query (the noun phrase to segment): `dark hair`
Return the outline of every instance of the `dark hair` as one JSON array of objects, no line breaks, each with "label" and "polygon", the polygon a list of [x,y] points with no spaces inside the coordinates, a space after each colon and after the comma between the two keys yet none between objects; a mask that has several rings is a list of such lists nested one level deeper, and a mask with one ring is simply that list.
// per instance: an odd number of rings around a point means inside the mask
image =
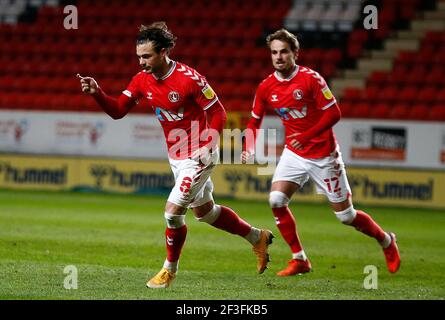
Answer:
[{"label": "dark hair", "polygon": [[148,26],[141,25],[139,29],[139,33],[136,41],[137,45],[143,44],[152,41],[154,48],[154,50],[158,53],[164,48],[168,50],[172,49],[174,47],[176,39],[177,39],[168,28],[165,22],[161,21],[159,22],[155,22]]},{"label": "dark hair", "polygon": [[279,40],[285,42],[289,44],[292,51],[298,51],[300,48],[299,42],[296,36],[285,29],[280,29],[267,36],[266,40],[267,44],[267,45],[270,49],[270,43],[274,40]]}]

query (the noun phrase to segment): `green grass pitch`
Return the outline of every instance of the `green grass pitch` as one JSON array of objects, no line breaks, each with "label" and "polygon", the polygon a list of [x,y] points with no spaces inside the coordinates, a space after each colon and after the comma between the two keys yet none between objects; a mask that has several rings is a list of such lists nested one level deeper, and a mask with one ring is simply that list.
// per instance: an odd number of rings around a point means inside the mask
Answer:
[{"label": "green grass pitch", "polygon": [[[283,278],[274,275],[285,266],[290,257],[290,252],[278,232],[266,201],[245,201],[217,199],[218,203],[230,206],[251,224],[272,230],[276,236],[270,248],[271,260],[269,268],[261,275],[256,274],[256,260],[247,241],[196,221],[190,211],[187,216],[188,233],[180,264],[180,271],[172,286],[166,290],[145,288],[146,280],[160,270],[165,257],[164,231],[165,223],[163,216],[166,197],[154,196],[66,193],[59,192],[0,191],[0,299],[174,299],[181,300],[198,299],[262,300],[315,299],[445,299],[445,212],[430,210],[363,207],[383,228],[396,232],[402,259],[401,268],[397,274],[388,274],[382,251],[376,242],[351,228],[343,225],[335,218],[327,205],[290,203],[297,220],[300,235],[314,270],[309,274]],[[378,289],[364,289],[364,267],[373,264],[377,267]],[[78,272],[78,289],[64,289],[64,267],[74,265]]]}]

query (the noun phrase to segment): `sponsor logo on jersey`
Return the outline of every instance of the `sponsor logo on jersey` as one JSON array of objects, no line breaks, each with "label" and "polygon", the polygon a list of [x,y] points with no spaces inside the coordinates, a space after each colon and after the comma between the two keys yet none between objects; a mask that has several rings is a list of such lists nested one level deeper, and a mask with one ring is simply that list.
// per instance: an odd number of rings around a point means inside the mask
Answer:
[{"label": "sponsor logo on jersey", "polygon": [[147,99],[148,99],[152,100],[153,99],[152,94],[152,92],[147,92]]},{"label": "sponsor logo on jersey", "polygon": [[325,99],[330,100],[333,98],[333,94],[332,93],[328,87],[326,87],[322,89],[323,97],[324,95]]},{"label": "sponsor logo on jersey", "polygon": [[200,91],[202,91],[205,97],[209,100],[213,99],[215,97],[215,93],[209,84],[208,84]]},{"label": "sponsor logo on jersey", "polygon": [[307,113],[307,107],[306,105],[301,108],[301,111],[300,111],[296,109],[284,108],[279,108],[273,110],[284,120],[296,119],[300,119],[306,117]]},{"label": "sponsor logo on jersey", "polygon": [[277,102],[278,100],[278,96],[274,94],[272,95],[271,96],[271,101],[273,102]]},{"label": "sponsor logo on jersey", "polygon": [[179,93],[175,91],[171,91],[170,93],[169,91],[168,97],[169,101],[173,103],[178,102],[180,99]]},{"label": "sponsor logo on jersey", "polygon": [[302,90],[298,89],[297,89],[293,91],[293,97],[297,100],[301,100],[303,98],[303,94]]},{"label": "sponsor logo on jersey", "polygon": [[164,120],[171,121],[176,121],[183,120],[184,118],[184,107],[179,108],[176,113],[172,111],[166,110],[159,107],[155,107],[155,113],[159,121],[166,121]]}]

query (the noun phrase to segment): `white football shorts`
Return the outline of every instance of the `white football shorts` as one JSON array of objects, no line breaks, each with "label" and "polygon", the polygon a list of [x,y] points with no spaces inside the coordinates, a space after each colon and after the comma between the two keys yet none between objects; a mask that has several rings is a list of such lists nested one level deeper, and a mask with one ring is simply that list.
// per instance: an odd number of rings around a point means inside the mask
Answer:
[{"label": "white football shorts", "polygon": [[330,202],[336,203],[344,201],[352,194],[347,178],[345,167],[338,144],[336,150],[328,157],[316,159],[307,159],[299,156],[285,147],[273,176],[272,183],[278,181],[288,181],[296,183],[301,187],[311,178],[315,183],[317,193],[326,195]]},{"label": "white football shorts", "polygon": [[213,200],[212,191],[213,193],[213,184],[210,177],[212,172],[219,160],[219,152],[217,148],[210,154],[208,164],[203,164],[191,159],[175,160],[169,158],[170,165],[175,178],[175,184],[168,198],[168,201],[184,208],[191,208],[198,207],[208,202]]}]

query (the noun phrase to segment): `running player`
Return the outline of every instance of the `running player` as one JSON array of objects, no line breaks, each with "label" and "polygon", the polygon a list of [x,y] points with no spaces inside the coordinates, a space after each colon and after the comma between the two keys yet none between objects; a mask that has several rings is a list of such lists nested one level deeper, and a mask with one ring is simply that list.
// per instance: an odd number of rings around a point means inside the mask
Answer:
[{"label": "running player", "polygon": [[[285,129],[285,147],[273,176],[269,200],[279,231],[291,249],[292,257],[286,268],[277,273],[280,277],[310,272],[311,264],[305,253],[297,232],[295,219],[288,206],[291,196],[311,178],[315,183],[318,193],[326,195],[337,218],[344,224],[353,226],[359,231],[376,239],[383,249],[388,269],[391,273],[397,272],[400,265],[400,258],[395,234],[386,232],[365,212],[354,209],[344,164],[332,127],[338,122],[341,116],[340,110],[335,99],[322,76],[309,68],[296,64],[299,48],[298,37],[282,28],[267,37],[267,44],[270,50],[272,62],[275,72],[267,77],[257,88],[250,120],[247,127],[255,138],[267,108],[273,110],[281,119]],[[254,154],[255,139],[246,140],[245,148],[240,159],[245,162],[252,158]]]},{"label": "running player", "polygon": [[105,112],[115,119],[123,118],[140,99],[148,99],[163,129],[167,143],[169,160],[176,182],[169,196],[165,207],[167,256],[161,271],[147,282],[149,288],[167,288],[177,274],[180,255],[187,233],[185,218],[186,208],[191,208],[198,220],[233,234],[243,237],[252,244],[253,250],[257,257],[257,272],[263,274],[269,260],[268,247],[274,235],[268,230],[263,230],[253,227],[243,220],[231,208],[215,204],[212,196],[213,186],[210,176],[219,158],[218,137],[225,124],[226,114],[224,107],[204,77],[190,67],[169,58],[170,50],[174,47],[176,39],[164,22],[156,22],[148,26],[141,26],[136,43],[136,52],[142,71],[135,75],[126,89],[117,99],[106,95],[95,80],[90,77],[83,77],[79,75],[82,91],[92,95]]}]

